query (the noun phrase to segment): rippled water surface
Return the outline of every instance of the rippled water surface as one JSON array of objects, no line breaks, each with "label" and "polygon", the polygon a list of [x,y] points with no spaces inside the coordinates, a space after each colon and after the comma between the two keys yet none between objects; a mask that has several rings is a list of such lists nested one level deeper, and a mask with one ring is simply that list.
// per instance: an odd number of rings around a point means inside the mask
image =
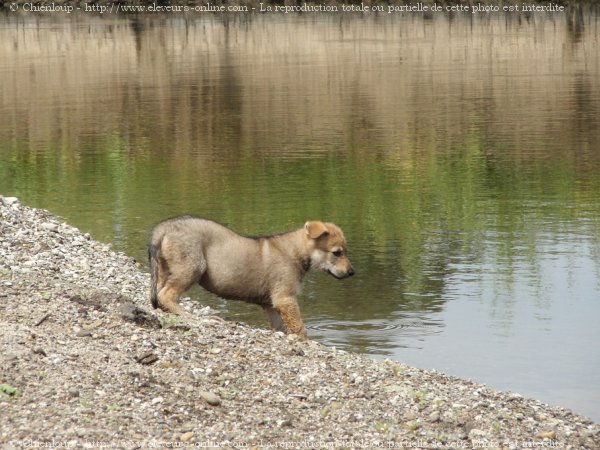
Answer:
[{"label": "rippled water surface", "polygon": [[[310,274],[299,301],[312,337],[327,344],[453,374],[571,408],[600,420],[600,86],[599,27],[595,15],[449,17],[253,16],[147,16],[110,18],[43,16],[0,17],[0,194],[19,196],[25,204],[49,209],[92,235],[144,261],[145,243],[151,225],[168,216],[189,213],[212,218],[246,234],[268,234],[301,226],[307,219],[322,218],[339,223],[345,230],[357,276],[340,282],[324,274]],[[265,327],[261,312],[251,305],[222,301],[196,289],[189,295],[220,310],[229,317]]]}]

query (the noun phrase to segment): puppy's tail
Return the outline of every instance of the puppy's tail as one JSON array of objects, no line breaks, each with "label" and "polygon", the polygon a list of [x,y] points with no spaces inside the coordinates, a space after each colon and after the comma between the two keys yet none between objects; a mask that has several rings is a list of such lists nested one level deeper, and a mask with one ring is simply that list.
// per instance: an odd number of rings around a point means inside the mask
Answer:
[{"label": "puppy's tail", "polygon": [[156,244],[151,241],[148,245],[148,254],[150,270],[151,278],[151,291],[150,298],[152,306],[156,309],[159,305],[158,300],[158,292],[157,287],[159,272],[158,260],[159,248]]}]

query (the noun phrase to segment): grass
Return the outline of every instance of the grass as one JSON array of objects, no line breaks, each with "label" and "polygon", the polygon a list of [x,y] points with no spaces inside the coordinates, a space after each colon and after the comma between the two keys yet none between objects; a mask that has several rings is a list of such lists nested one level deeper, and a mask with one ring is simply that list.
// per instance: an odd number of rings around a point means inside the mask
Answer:
[{"label": "grass", "polygon": [[19,397],[22,395],[20,390],[8,384],[0,384],[0,392],[1,392],[11,397]]},{"label": "grass", "polygon": [[159,319],[160,327],[164,329],[167,328],[173,328],[178,326],[179,324],[179,319],[177,316],[173,316],[169,315],[171,316],[159,317]]}]

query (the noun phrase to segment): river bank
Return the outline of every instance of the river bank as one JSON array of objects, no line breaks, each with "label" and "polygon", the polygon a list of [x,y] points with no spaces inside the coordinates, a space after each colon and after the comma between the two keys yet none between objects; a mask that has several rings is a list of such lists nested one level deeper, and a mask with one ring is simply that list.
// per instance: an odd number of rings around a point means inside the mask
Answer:
[{"label": "river bank", "polygon": [[211,310],[188,300],[183,305],[190,314],[182,320],[153,310],[147,301],[148,277],[139,263],[80,232],[46,211],[25,207],[17,199],[0,197],[0,358],[0,443],[3,448],[60,446],[74,448],[276,448],[487,448],[510,449],[541,447],[591,449],[600,447],[600,426],[568,410],[550,406],[514,393],[499,392],[472,382],[388,361],[380,362],[311,342],[302,342],[286,335],[218,319]]}]

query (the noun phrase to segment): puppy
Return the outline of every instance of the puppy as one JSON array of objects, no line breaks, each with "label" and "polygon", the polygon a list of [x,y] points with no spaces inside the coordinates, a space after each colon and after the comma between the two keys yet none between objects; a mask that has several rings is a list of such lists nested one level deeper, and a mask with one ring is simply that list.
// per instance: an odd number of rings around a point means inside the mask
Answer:
[{"label": "puppy", "polygon": [[334,224],[317,221],[306,222],[303,228],[267,237],[244,237],[213,221],[189,216],[183,216],[166,220],[158,224],[152,231],[148,248],[149,261],[151,270],[151,304],[175,315],[183,312],[178,304],[180,296],[195,283],[222,298],[240,300],[260,305],[264,310],[273,329],[296,334],[303,339],[307,339],[307,332],[302,320],[296,298],[304,275],[312,268],[321,269],[339,280],[353,275],[354,271],[347,255],[347,246],[342,230]]}]

